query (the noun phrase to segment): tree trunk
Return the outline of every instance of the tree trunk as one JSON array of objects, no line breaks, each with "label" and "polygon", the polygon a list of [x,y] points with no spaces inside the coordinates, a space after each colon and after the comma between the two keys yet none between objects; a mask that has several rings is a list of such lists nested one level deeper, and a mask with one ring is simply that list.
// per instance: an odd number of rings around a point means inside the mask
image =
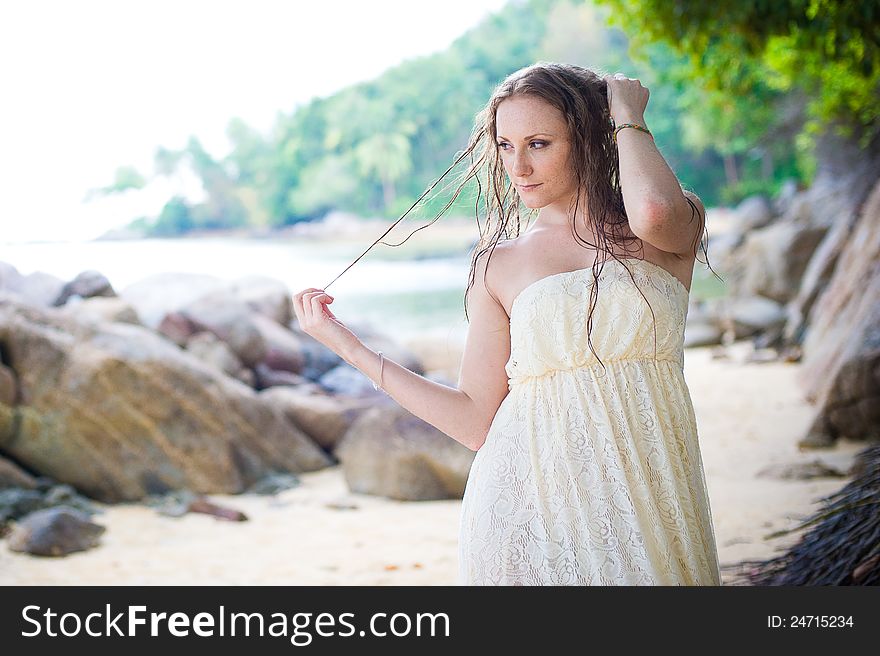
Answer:
[{"label": "tree trunk", "polygon": [[735,155],[731,154],[725,154],[723,158],[725,172],[727,185],[729,186],[738,184],[739,181],[736,164]]}]

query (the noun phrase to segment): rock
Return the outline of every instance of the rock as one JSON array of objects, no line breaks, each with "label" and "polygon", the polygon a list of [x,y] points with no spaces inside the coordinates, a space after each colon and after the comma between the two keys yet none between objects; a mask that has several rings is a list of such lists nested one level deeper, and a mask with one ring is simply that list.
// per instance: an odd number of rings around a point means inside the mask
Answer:
[{"label": "rock", "polygon": [[179,346],[184,348],[192,337],[201,332],[209,333],[199,327],[195,322],[180,312],[170,312],[164,316],[156,329],[159,334],[167,338]]},{"label": "rock", "polygon": [[846,473],[826,465],[819,460],[813,460],[812,462],[806,463],[789,463],[773,465],[768,466],[760,470],[755,476],[759,478],[769,478],[781,480],[811,480],[816,478],[833,477],[845,477]]},{"label": "rock", "polygon": [[814,211],[814,200],[810,192],[806,192],[798,193],[791,197],[785,210],[778,221],[784,223],[798,225],[804,227],[828,227],[833,225],[833,220],[829,221],[827,216],[823,215],[817,215]]},{"label": "rock", "polygon": [[145,325],[156,330],[167,314],[178,311],[206,294],[228,288],[228,282],[215,277],[197,274],[169,273],[160,273],[143,279],[126,287],[120,292],[120,296],[134,307]]},{"label": "rock", "polygon": [[736,222],[737,226],[740,232],[745,232],[766,226],[773,220],[774,214],[770,202],[765,196],[755,195],[745,199],[735,208]]},{"label": "rock", "polygon": [[95,515],[99,511],[89,500],[78,494],[68,485],[51,483],[47,484],[45,478],[36,479],[35,488],[13,487],[0,491],[0,524],[16,519],[35,511],[60,505],[64,505],[75,508],[90,515]]},{"label": "rock", "polygon": [[74,552],[87,550],[98,545],[100,536],[106,531],[105,527],[91,522],[88,515],[74,508],[62,506],[33,512],[21,519],[8,536],[9,550],[43,556],[63,556]]},{"label": "rock", "polygon": [[63,307],[62,311],[69,314],[82,321],[103,322],[119,322],[143,325],[134,307],[119,297],[109,297],[95,296],[74,302],[75,297],[68,299]]},{"label": "rock", "polygon": [[762,296],[784,304],[796,296],[802,277],[810,259],[827,231],[827,227],[805,227],[790,223],[775,223],[769,226],[748,233],[743,244],[729,257],[724,273],[729,277],[731,293],[735,296]]},{"label": "rock", "polygon": [[386,359],[390,359],[413,372],[423,376],[425,372],[423,364],[418,356],[410,350],[395,342],[388,336],[377,334],[365,330],[356,332],[364,344],[375,352],[382,351]]},{"label": "rock", "polygon": [[258,314],[252,317],[252,323],[262,338],[266,346],[266,351],[263,362],[269,369],[300,374],[304,367],[306,359],[302,347],[301,339],[291,330],[284,325],[278,323],[266,316]]},{"label": "rock", "polygon": [[201,297],[181,310],[181,314],[191,321],[198,329],[212,332],[229,346],[245,366],[252,367],[263,360],[266,356],[267,348],[265,341],[253,323],[251,310],[243,302],[228,297],[223,291]]},{"label": "rock", "polygon": [[344,362],[342,358],[309,335],[301,331],[294,320],[290,325],[291,330],[299,340],[300,346],[300,353],[303,359],[303,364],[299,374],[308,379],[316,382],[326,373]]},{"label": "rock", "polygon": [[[689,307],[685,329],[685,340],[702,338],[713,339],[716,331],[719,335],[718,342],[705,345],[719,344],[728,345],[734,341],[738,336],[735,331],[734,323],[731,317],[731,306],[734,299],[728,296],[692,302]],[[699,344],[686,341],[689,346],[694,347]]]},{"label": "rock", "polygon": [[290,421],[301,429],[318,444],[328,451],[332,451],[359,416],[375,404],[374,400],[353,398],[310,393],[299,387],[278,387],[261,391],[261,397],[282,410]]},{"label": "rock", "polygon": [[826,449],[834,447],[836,435],[832,436],[834,431],[827,421],[825,415],[820,413],[815,419],[805,436],[799,440],[797,444],[800,449]]},{"label": "rock", "polygon": [[752,296],[744,298],[733,298],[727,307],[728,315],[733,323],[737,336],[747,336],[762,331],[777,328],[781,329],[785,322],[786,316],[784,308],[778,303],[772,300],[758,296]]},{"label": "rock", "polygon": [[270,277],[253,275],[237,279],[230,285],[230,292],[234,297],[243,302],[252,310],[282,326],[289,324],[293,317],[292,296],[287,286],[279,280]]},{"label": "rock", "polygon": [[764,349],[756,349],[749,353],[745,354],[742,360],[743,364],[761,364],[779,361],[779,354],[776,350],[763,348]]},{"label": "rock", "polygon": [[8,488],[0,491],[0,526],[11,520],[15,520],[32,512],[45,508],[44,499],[44,495],[41,491],[34,489],[23,489],[19,487]]},{"label": "rock", "polygon": [[104,275],[97,271],[93,270],[88,270],[82,272],[64,286],[52,305],[57,306],[63,306],[72,296],[77,296],[81,298],[99,297],[115,297],[116,293],[110,282]]},{"label": "rock", "polygon": [[274,472],[268,474],[255,483],[247,492],[251,494],[264,495],[274,495],[282,491],[298,487],[301,483],[300,478],[295,475],[287,473],[278,473]]},{"label": "rock", "polygon": [[186,344],[186,350],[203,362],[226,374],[252,386],[255,380],[253,372],[245,367],[232,350],[222,341],[212,333],[203,330],[191,336]]},{"label": "rock", "polygon": [[17,269],[17,268],[10,264],[2,261],[0,261],[0,290],[11,291],[16,291],[22,283],[23,277]]},{"label": "rock", "polygon": [[716,325],[705,322],[691,321],[689,320],[686,324],[684,334],[684,348],[688,348],[720,344],[722,339],[722,330]]},{"label": "rock", "polygon": [[461,499],[475,453],[395,404],[371,409],[360,416],[345,435],[335,451],[342,465],[346,482],[351,492],[378,495],[399,500]]},{"label": "rock", "polygon": [[772,201],[773,209],[774,214],[782,216],[786,214],[800,191],[796,179],[790,178],[783,182],[778,193]]},{"label": "rock", "polygon": [[801,279],[797,294],[787,307],[787,320],[783,334],[787,343],[801,345],[806,327],[807,319],[819,294],[827,287],[839,258],[850,237],[852,226],[846,220],[835,223],[816,249],[807,266]]},{"label": "rock", "polygon": [[831,442],[842,436],[855,440],[880,440],[880,180],[875,185],[841,253],[830,282],[813,307],[808,329],[803,344],[803,365],[799,371],[806,398],[817,406],[819,411],[805,439],[810,445]]},{"label": "rock", "polygon": [[753,337],[753,345],[756,350],[767,349],[775,349],[780,352],[787,351],[789,347],[784,344],[783,335],[784,321],[763,330]]},{"label": "rock", "polygon": [[22,399],[15,408],[0,404],[0,448],[28,468],[69,484],[87,495],[108,503],[136,500],[153,493],[188,487],[199,493],[240,493],[269,471],[312,471],[331,465],[333,460],[280,412],[245,385],[225,375],[143,327],[120,323],[96,325],[73,321],[58,310],[34,308],[5,299],[0,301],[0,343],[16,370]]},{"label": "rock", "polygon": [[206,296],[219,296],[226,301],[241,303],[251,311],[267,316],[279,324],[287,325],[293,316],[291,294],[284,283],[275,279],[263,276],[247,276],[231,282],[212,276],[171,272],[152,275],[123,289],[120,295],[134,306],[147,326],[155,329],[167,314],[179,311]]},{"label": "rock", "polygon": [[4,404],[8,406],[12,406],[17,402],[18,392],[18,387],[16,377],[13,370],[3,364],[0,364],[0,404]]},{"label": "rock", "polygon": [[19,466],[0,455],[0,490],[8,488],[14,488],[33,489],[37,486],[35,478],[19,467]]},{"label": "rock", "polygon": [[713,268],[717,267],[722,271],[728,271],[732,269],[731,259],[736,250],[742,245],[745,239],[745,235],[738,232],[731,231],[729,232],[709,236],[708,249],[711,259],[710,263]]},{"label": "rock", "polygon": [[333,394],[355,397],[380,398],[386,396],[384,392],[374,389],[372,380],[354,367],[345,362],[321,376],[318,382],[323,388]]},{"label": "rock", "polygon": [[23,277],[20,281],[17,288],[11,289],[25,302],[36,307],[50,307],[60,295],[65,285],[64,281],[50,274],[37,271]]},{"label": "rock", "polygon": [[153,508],[161,515],[171,517],[179,517],[189,512],[189,506],[198,496],[190,490],[184,489],[178,489],[176,490],[170,490],[163,493],[148,495],[142,499],[143,503]]},{"label": "rock", "polygon": [[254,378],[254,389],[263,390],[274,387],[284,387],[293,386],[297,387],[305,385],[310,386],[314,385],[309,380],[297,374],[292,373],[288,371],[281,371],[272,369],[263,363],[259,363],[253,370]]}]

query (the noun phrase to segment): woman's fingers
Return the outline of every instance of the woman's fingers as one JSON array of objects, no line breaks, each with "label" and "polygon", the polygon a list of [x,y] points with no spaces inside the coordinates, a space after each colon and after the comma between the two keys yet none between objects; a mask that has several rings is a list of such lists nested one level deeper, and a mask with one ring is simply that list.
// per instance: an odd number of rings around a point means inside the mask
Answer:
[{"label": "woman's fingers", "polygon": [[[324,312],[326,308],[326,303],[332,302],[333,297],[320,289],[311,288],[301,293],[301,299],[303,310],[303,314],[308,325],[316,324],[324,316]],[[332,315],[327,308],[327,313]]]},{"label": "woman's fingers", "polygon": [[328,302],[330,298],[329,295],[323,292],[316,292],[309,295],[309,300],[313,318],[320,318],[323,314],[324,303]]},{"label": "woman's fingers", "polygon": [[307,325],[311,324],[315,315],[314,306],[311,299],[326,293],[322,290],[317,288],[307,288],[294,296],[294,309],[302,326],[303,322]]}]

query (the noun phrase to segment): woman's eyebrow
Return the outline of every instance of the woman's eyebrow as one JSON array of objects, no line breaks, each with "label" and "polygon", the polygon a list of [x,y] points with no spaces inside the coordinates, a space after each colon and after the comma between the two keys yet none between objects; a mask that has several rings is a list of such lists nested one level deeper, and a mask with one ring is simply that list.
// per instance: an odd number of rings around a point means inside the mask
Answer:
[{"label": "woman's eyebrow", "polygon": [[[525,141],[532,138],[536,136],[555,136],[555,135],[548,133],[538,133],[534,134],[524,138],[523,141]],[[497,138],[507,140],[507,138],[500,135],[498,135]]]}]

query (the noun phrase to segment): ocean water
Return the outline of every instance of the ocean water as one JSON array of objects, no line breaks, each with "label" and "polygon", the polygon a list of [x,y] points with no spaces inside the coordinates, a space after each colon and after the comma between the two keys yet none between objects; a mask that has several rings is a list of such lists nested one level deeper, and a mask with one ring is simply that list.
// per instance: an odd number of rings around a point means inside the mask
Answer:
[{"label": "ocean water", "polygon": [[366,324],[396,339],[427,336],[462,340],[467,328],[463,308],[463,298],[470,265],[468,254],[463,251],[460,256],[428,257],[421,259],[383,259],[377,246],[334,281],[369,245],[297,242],[267,239],[213,238],[190,238],[67,242],[0,243],[0,260],[13,265],[24,275],[40,270],[68,281],[84,270],[97,270],[104,274],[119,293],[129,285],[153,274],[171,272],[206,274],[227,280],[256,275],[272,277],[285,283],[292,294],[310,287],[325,288],[335,297],[331,310],[340,320]]}]

